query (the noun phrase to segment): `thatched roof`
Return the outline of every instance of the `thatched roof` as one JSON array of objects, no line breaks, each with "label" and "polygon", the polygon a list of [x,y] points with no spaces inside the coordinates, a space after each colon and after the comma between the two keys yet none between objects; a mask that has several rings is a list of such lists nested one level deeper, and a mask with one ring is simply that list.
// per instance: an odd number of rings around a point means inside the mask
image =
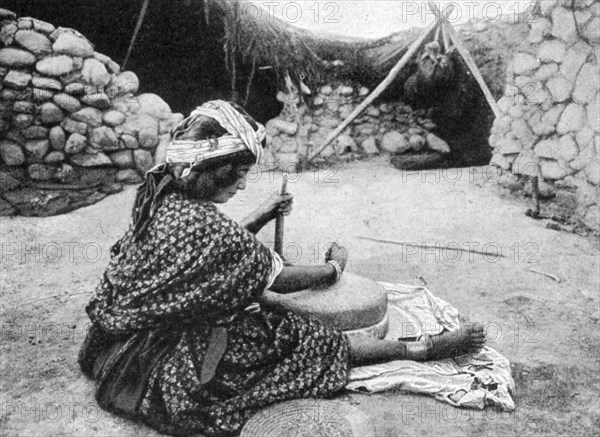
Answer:
[{"label": "thatched roof", "polygon": [[311,84],[319,83],[330,77],[345,78],[360,77],[362,81],[381,79],[405,52],[409,44],[418,36],[422,29],[412,29],[396,33],[387,37],[373,40],[316,33],[294,26],[266,13],[259,13],[255,6],[249,7],[244,0],[202,0],[205,8],[209,8],[210,20],[217,16],[223,17],[225,28],[225,38],[224,45],[229,58],[235,53],[242,56],[244,62],[255,62],[259,66],[276,68],[280,74],[287,71],[295,79],[303,79]]}]

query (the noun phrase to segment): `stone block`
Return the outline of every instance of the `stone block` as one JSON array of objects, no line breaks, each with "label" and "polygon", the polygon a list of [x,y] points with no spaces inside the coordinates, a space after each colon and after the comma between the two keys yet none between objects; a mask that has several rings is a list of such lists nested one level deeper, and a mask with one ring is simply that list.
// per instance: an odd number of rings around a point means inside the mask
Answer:
[{"label": "stone block", "polygon": [[516,154],[520,153],[523,149],[523,144],[519,141],[513,138],[503,138],[498,141],[496,148],[496,151],[504,155],[509,155]]},{"label": "stone block", "polygon": [[3,85],[12,88],[19,90],[25,89],[29,84],[32,78],[32,75],[24,71],[16,70],[10,70],[4,78],[3,81]]},{"label": "stone block", "polygon": [[22,165],[25,161],[25,155],[22,148],[14,142],[6,140],[0,140],[0,155],[4,163],[9,166],[18,166]]},{"label": "stone block", "polygon": [[47,103],[42,104],[40,108],[40,118],[42,122],[47,125],[55,124],[60,122],[64,119],[65,115],[63,111],[55,104],[50,102],[45,102]]},{"label": "stone block", "polygon": [[27,67],[33,65],[36,61],[36,57],[31,53],[27,51],[11,47],[10,47],[0,49],[0,66],[5,67],[12,68]]},{"label": "stone block", "polygon": [[551,14],[553,24],[551,33],[554,37],[562,40],[568,43],[572,43],[577,40],[578,36],[576,23],[573,11],[560,7],[556,7]]},{"label": "stone block", "polygon": [[568,49],[560,69],[561,74],[570,82],[574,83],[579,72],[585,61],[593,49],[583,41],[579,41]]},{"label": "stone block", "polygon": [[69,137],[64,147],[64,151],[69,154],[77,154],[83,152],[87,146],[87,138],[84,136],[77,133],[72,133]]},{"label": "stone block", "polygon": [[21,46],[37,56],[44,56],[52,52],[52,45],[50,40],[44,35],[34,31],[26,30],[18,30],[15,35],[15,41]]},{"label": "stone block", "polygon": [[133,152],[133,159],[137,169],[143,175],[154,166],[154,160],[152,155],[149,151],[142,149],[134,149]]},{"label": "stone block", "polygon": [[584,127],[585,123],[586,116],[586,112],[583,106],[575,103],[571,103],[566,107],[561,116],[558,124],[556,128],[557,133],[561,135],[571,132],[575,132]]},{"label": "stone block", "polygon": [[84,60],[82,71],[82,75],[86,82],[99,87],[103,87],[108,85],[111,79],[110,75],[106,69],[105,65],[93,58],[89,58]]},{"label": "stone block", "polygon": [[517,53],[513,59],[512,64],[514,73],[518,75],[528,75],[539,67],[540,63],[538,59],[527,53]]},{"label": "stone block", "polygon": [[89,57],[94,54],[94,50],[92,44],[80,35],[65,32],[65,33],[60,34],[53,44],[52,49],[58,54],[65,54],[74,57]]},{"label": "stone block", "polygon": [[82,153],[71,156],[71,162],[76,165],[84,167],[91,167],[112,165],[112,161],[110,159],[106,154],[100,152],[95,154]]},{"label": "stone block", "polygon": [[600,17],[595,17],[583,27],[582,31],[582,35],[588,42],[592,44],[596,44],[600,43]]},{"label": "stone block", "polygon": [[99,109],[90,107],[85,107],[74,113],[70,117],[77,121],[85,123],[92,127],[98,127],[102,125],[103,117],[103,113]]},{"label": "stone block", "polygon": [[22,114],[18,113],[13,116],[12,120],[12,124],[14,128],[20,129],[24,129],[32,125],[34,118],[32,115],[28,114]]},{"label": "stone block", "polygon": [[41,76],[33,76],[32,81],[32,85],[35,87],[53,90],[58,91],[62,90],[62,86],[61,82],[55,79],[45,77]]},{"label": "stone block", "polygon": [[542,176],[546,179],[553,180],[557,180],[562,179],[569,175],[572,171],[565,165],[558,161],[554,160],[542,160],[540,164],[540,171]]},{"label": "stone block", "polygon": [[50,76],[60,76],[65,75],[73,71],[74,67],[72,58],[63,54],[58,56],[48,57],[41,60],[36,63],[36,69],[39,73]]},{"label": "stone block", "polygon": [[33,88],[32,91],[32,97],[35,103],[42,103],[52,99],[55,93],[51,90],[39,88]]},{"label": "stone block", "polygon": [[81,102],[89,106],[104,110],[109,108],[111,105],[110,97],[106,94],[101,92],[99,93],[91,94],[87,94],[81,97]]},{"label": "stone block", "polygon": [[432,133],[429,133],[426,138],[428,147],[433,150],[440,153],[445,154],[450,153],[450,148],[446,141],[443,140]]},{"label": "stone block", "polygon": [[33,157],[35,161],[41,161],[48,152],[50,148],[49,140],[45,139],[39,140],[30,140],[25,143],[25,150]]},{"label": "stone block", "polygon": [[[118,126],[124,122],[126,118],[124,114],[116,110],[109,110],[104,113],[102,117],[102,121],[106,124],[112,127]],[[171,130],[169,129],[167,132]]]},{"label": "stone block", "polygon": [[60,126],[56,126],[50,129],[49,138],[51,149],[61,151],[64,149],[66,142],[66,136],[64,130]]},{"label": "stone block", "polygon": [[129,184],[136,184],[142,182],[143,178],[134,170],[130,169],[122,169],[117,172],[116,177],[116,181]]},{"label": "stone block", "polygon": [[117,136],[114,131],[110,127],[106,126],[101,126],[96,128],[92,129],[90,137],[90,143],[95,147],[104,150],[110,151],[119,149],[119,142]]},{"label": "stone block", "polygon": [[117,167],[122,168],[135,168],[136,166],[133,160],[133,155],[131,150],[121,150],[110,154],[110,158]]},{"label": "stone block", "polygon": [[375,137],[370,137],[361,142],[361,146],[362,150],[367,154],[378,154],[379,152],[377,145],[377,142]]},{"label": "stone block", "polygon": [[590,144],[594,137],[594,131],[589,126],[585,126],[584,128],[580,130],[576,133],[575,138],[577,145],[581,148],[588,146]]},{"label": "stone block", "polygon": [[23,113],[33,114],[34,112],[35,106],[32,102],[24,101],[15,101],[13,104],[13,111]]},{"label": "stone block", "polygon": [[530,32],[528,38],[531,43],[540,43],[551,31],[552,27],[552,23],[547,18],[537,17],[537,19],[531,23],[531,27]]},{"label": "stone block", "polygon": [[566,105],[562,104],[558,104],[560,105],[555,105],[547,111],[543,113],[542,118],[542,123],[549,124],[547,125],[555,126],[558,122],[566,106]]},{"label": "stone block", "polygon": [[562,76],[554,76],[547,81],[546,86],[555,102],[563,102],[570,98],[573,87],[573,83]]},{"label": "stone block", "polygon": [[110,96],[114,98],[125,95],[130,94],[134,94],[138,92],[139,88],[139,80],[135,73],[129,71],[125,71],[113,77],[106,91]]},{"label": "stone block", "polygon": [[396,131],[385,133],[382,138],[381,145],[382,149],[388,152],[393,153],[402,153],[406,152],[410,149],[410,145],[408,141],[405,136],[401,133]]},{"label": "stone block", "polygon": [[538,57],[540,61],[545,62],[550,62],[561,63],[565,57],[566,51],[566,47],[564,42],[559,40],[548,40],[541,44],[538,50]]},{"label": "stone block", "polygon": [[81,109],[81,104],[78,99],[68,94],[64,93],[60,93],[53,96],[53,100],[55,104],[69,113],[73,113]]},{"label": "stone block", "polygon": [[577,77],[572,97],[575,102],[585,104],[592,100],[600,88],[600,72],[597,66],[590,63],[585,63],[581,69]]},{"label": "stone block", "polygon": [[59,151],[51,151],[44,159],[44,163],[51,164],[57,164],[65,161],[65,156],[63,152]]},{"label": "stone block", "polygon": [[46,127],[34,125],[27,128],[22,131],[23,136],[27,139],[48,139],[48,130]]},{"label": "stone block", "polygon": [[61,123],[61,127],[66,131],[72,133],[78,133],[85,136],[87,132],[88,126],[84,123],[76,121],[70,118],[65,118]]},{"label": "stone block", "polygon": [[554,63],[549,63],[541,66],[536,72],[534,77],[538,80],[543,82],[553,76],[559,71],[558,64]]},{"label": "stone block", "polygon": [[120,137],[119,144],[120,144],[120,148],[135,149],[139,148],[139,144],[137,140],[134,136],[126,134],[122,134]]},{"label": "stone block", "polygon": [[55,30],[55,26],[47,22],[40,20],[36,19],[32,19],[33,27],[34,30],[41,33],[45,35],[49,35],[50,34]]}]

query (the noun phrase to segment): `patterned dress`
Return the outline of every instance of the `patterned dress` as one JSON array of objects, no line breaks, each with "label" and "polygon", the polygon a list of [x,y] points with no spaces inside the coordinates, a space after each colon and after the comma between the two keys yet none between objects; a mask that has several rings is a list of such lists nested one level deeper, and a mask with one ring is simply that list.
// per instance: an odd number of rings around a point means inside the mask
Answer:
[{"label": "patterned dress", "polygon": [[178,193],[167,194],[141,239],[131,241],[131,229],[111,249],[110,263],[86,310],[93,323],[80,352],[79,361],[83,371],[97,382],[96,398],[101,407],[120,415],[140,420],[164,433],[182,435],[199,433],[218,436],[239,434],[245,422],[260,408],[276,402],[297,398],[330,396],[346,386],[349,368],[347,339],[341,331],[322,324],[317,320],[262,307],[248,312],[247,307],[257,303],[268,282],[272,267],[272,252],[247,231],[218,210],[212,203],[189,199]]}]

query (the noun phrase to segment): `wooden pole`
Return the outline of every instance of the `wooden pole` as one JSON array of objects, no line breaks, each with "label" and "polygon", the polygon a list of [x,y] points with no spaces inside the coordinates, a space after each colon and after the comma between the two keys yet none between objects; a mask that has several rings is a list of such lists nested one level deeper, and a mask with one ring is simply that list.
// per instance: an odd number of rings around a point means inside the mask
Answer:
[{"label": "wooden pole", "polygon": [[442,24],[446,32],[464,60],[469,69],[478,83],[485,96],[487,101],[495,115],[498,119],[502,114],[502,113],[496,101],[488,87],[475,62],[469,52],[460,39],[451,25],[444,21]]},{"label": "wooden pole", "polygon": [[124,60],[120,68],[122,71],[125,70],[126,65],[131,54],[136,40],[139,32],[141,28],[144,18],[148,8],[149,0],[144,0],[141,11],[136,24],[133,35]]},{"label": "wooden pole", "polygon": [[407,51],[379,85],[348,117],[331,133],[317,150],[308,159],[308,163],[316,157],[357,117],[390,85],[396,76],[409,61],[420,47],[427,37],[438,24],[438,21],[429,26],[418,39],[414,41]]},{"label": "wooden pole", "polygon": [[[283,250],[284,228],[284,215],[280,213],[276,216],[275,231],[275,242],[274,247],[275,251],[281,256],[283,256]],[[282,195],[286,194],[287,190],[288,174],[284,172],[282,182],[280,188],[279,194]]]}]

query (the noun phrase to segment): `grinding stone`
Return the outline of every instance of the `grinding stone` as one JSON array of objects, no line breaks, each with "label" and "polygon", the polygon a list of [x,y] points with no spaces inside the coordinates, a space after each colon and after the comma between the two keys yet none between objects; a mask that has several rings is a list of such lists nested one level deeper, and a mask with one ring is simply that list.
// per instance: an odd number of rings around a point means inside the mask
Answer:
[{"label": "grinding stone", "polygon": [[279,294],[268,291],[264,293],[262,300],[264,304],[287,309],[305,316],[313,316],[328,324],[336,326],[344,331],[360,329],[380,324],[384,320],[387,310],[387,292],[383,287],[374,281],[360,276],[344,272],[340,281],[332,286],[320,288],[316,288],[288,294]]}]

